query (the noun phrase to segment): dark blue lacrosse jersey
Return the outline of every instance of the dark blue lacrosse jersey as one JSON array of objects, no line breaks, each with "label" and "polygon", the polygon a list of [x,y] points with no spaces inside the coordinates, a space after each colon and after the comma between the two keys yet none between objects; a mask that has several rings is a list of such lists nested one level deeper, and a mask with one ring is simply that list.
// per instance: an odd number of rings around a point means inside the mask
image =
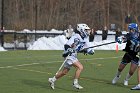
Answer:
[{"label": "dark blue lacrosse jersey", "polygon": [[136,56],[140,50],[140,33],[138,32],[134,34],[129,33],[125,36],[126,44],[126,45],[125,49],[122,50],[126,52],[122,59],[122,63],[125,64],[126,62],[126,64],[130,62],[132,62],[136,64],[138,64],[138,62],[139,58]]}]

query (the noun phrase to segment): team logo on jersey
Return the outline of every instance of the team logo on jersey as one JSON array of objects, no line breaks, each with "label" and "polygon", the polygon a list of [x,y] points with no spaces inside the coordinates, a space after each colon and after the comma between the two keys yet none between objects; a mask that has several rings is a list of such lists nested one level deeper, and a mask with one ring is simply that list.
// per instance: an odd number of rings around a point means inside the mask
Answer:
[{"label": "team logo on jersey", "polygon": [[74,44],[77,46],[80,42],[80,39],[79,38],[75,38],[74,40]]}]

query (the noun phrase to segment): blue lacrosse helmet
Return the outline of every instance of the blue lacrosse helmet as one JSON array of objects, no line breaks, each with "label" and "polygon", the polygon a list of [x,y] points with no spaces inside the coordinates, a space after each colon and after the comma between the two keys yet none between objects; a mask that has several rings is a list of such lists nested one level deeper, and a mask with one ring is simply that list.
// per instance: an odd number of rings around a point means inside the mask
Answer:
[{"label": "blue lacrosse helmet", "polygon": [[137,32],[138,32],[138,24],[134,23],[130,23],[128,26],[128,30],[131,31],[129,30],[133,30]]},{"label": "blue lacrosse helmet", "polygon": [[[138,24],[134,23],[130,23],[128,27],[129,32],[130,30],[130,36],[131,34],[130,39],[133,40],[131,39],[137,40],[139,36],[138,29]],[[131,30],[132,30],[132,31],[131,32]]]}]

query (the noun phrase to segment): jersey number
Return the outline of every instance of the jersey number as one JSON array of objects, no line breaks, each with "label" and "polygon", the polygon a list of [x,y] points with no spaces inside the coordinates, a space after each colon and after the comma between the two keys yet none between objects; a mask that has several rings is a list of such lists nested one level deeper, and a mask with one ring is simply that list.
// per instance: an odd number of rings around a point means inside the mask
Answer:
[{"label": "jersey number", "polygon": [[140,48],[139,44],[135,45],[131,44],[130,49],[131,50],[135,52],[139,52]]}]

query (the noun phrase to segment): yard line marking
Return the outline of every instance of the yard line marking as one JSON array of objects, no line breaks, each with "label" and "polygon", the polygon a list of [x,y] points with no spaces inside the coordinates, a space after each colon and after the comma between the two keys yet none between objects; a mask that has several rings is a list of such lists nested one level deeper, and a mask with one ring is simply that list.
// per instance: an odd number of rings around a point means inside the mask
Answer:
[{"label": "yard line marking", "polygon": [[15,68],[15,67],[11,69],[14,69],[27,71],[40,73],[44,73],[49,74],[46,72],[44,72],[36,70],[31,70],[27,69]]},{"label": "yard line marking", "polygon": [[6,68],[4,67],[0,67],[1,68]]},{"label": "yard line marking", "polygon": [[[7,68],[19,67],[28,66],[35,65],[44,64],[48,63],[46,64],[51,63],[59,63],[64,61],[51,61],[51,62],[37,63],[23,64],[11,66],[6,66],[0,67],[0,69]],[[112,59],[121,57],[123,56],[119,56],[117,57],[110,57],[102,58],[98,58],[84,59],[79,59],[82,60],[87,60],[85,61],[91,60],[95,60],[100,59],[98,60],[108,59]]]},{"label": "yard line marking", "polygon": [[[11,66],[0,67],[1,68],[8,68],[17,70],[21,70],[25,71],[34,72],[38,73],[52,75],[56,75],[48,72],[45,72],[41,71],[28,69],[16,68],[17,67],[25,66],[32,65],[41,64],[45,64],[43,63],[32,63],[30,64],[23,64],[19,65]],[[90,79],[83,77],[78,78],[80,79],[89,81],[102,83],[106,83],[106,81],[100,80],[96,80],[95,78],[95,81],[93,77],[93,79]],[[100,59],[102,59],[100,60],[105,59],[118,58],[120,57],[110,57],[106,58],[100,58],[86,59],[79,59],[82,60],[89,60]],[[44,62],[47,63],[52,63],[63,62],[61,61],[54,61],[50,62]],[[70,78],[74,76],[68,75],[66,76]],[[133,86],[131,85],[133,84],[129,85],[127,86]]]},{"label": "yard line marking", "polygon": [[32,64],[27,64],[15,65],[18,66],[26,66],[39,64],[41,63],[30,63]]},{"label": "yard line marking", "polygon": [[[13,69],[26,71],[38,73],[43,74],[54,75],[56,75],[48,72],[46,72],[35,70],[25,69],[17,68],[11,68]],[[95,81],[93,77],[93,79],[89,79],[85,77],[81,77],[78,79],[89,81],[101,83],[106,83],[106,81],[102,80],[96,80],[95,78]],[[74,76],[68,75],[67,76],[67,77],[72,78]],[[132,86],[134,84],[130,84],[127,86]],[[111,84],[111,83],[110,82],[110,84]]]},{"label": "yard line marking", "polygon": [[79,59],[82,60],[94,60],[98,59],[101,60],[106,59],[110,59],[119,58],[123,56],[119,56],[117,57],[111,57],[101,58],[97,58],[85,59]]}]

